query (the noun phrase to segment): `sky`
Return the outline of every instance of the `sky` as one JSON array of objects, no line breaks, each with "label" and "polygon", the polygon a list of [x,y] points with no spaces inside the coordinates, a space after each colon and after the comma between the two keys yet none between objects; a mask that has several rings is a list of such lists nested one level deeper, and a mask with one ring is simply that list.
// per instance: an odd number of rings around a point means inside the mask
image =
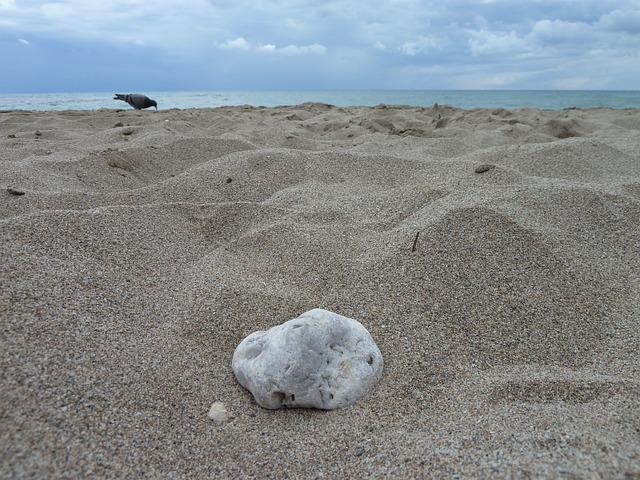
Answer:
[{"label": "sky", "polygon": [[157,0],[0,0],[0,93],[139,91],[185,91],[465,89],[640,90],[640,0],[441,0],[437,2],[415,0]]}]

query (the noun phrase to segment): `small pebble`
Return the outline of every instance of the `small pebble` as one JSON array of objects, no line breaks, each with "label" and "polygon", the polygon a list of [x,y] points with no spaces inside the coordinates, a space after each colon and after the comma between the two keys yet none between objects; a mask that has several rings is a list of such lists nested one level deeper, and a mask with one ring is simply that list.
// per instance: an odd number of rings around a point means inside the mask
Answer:
[{"label": "small pebble", "polygon": [[225,422],[229,420],[229,415],[224,404],[221,402],[214,402],[211,406],[208,415],[209,418],[217,422]]},{"label": "small pebble", "polygon": [[484,164],[477,167],[476,166],[475,173],[484,173],[489,171],[495,168],[495,165],[488,164]]}]

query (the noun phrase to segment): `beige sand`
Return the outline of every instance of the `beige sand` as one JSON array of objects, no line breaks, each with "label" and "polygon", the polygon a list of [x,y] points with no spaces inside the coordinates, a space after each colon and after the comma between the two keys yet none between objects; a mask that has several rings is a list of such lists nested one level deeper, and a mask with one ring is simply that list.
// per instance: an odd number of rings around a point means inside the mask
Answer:
[{"label": "beige sand", "polygon": [[[396,107],[344,108],[307,104],[291,107],[140,111],[0,112],[1,306],[2,311],[0,477],[79,478],[388,478],[516,477],[617,478],[640,475],[640,110],[472,110]],[[235,380],[229,364],[235,347],[248,333],[284,322],[316,306],[357,319],[369,329],[385,357],[385,374],[375,393],[351,407],[335,411],[263,410]],[[221,402],[231,418],[225,422],[207,417],[212,403]]]}]

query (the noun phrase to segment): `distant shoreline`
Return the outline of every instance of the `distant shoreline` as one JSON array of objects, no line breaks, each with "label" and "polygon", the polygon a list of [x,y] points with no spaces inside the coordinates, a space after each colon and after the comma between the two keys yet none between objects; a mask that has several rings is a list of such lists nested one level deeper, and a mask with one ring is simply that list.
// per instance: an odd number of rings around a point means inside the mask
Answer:
[{"label": "distant shoreline", "polygon": [[[159,109],[164,110],[170,109],[213,108],[224,106],[262,106],[269,107],[298,105],[309,102],[330,104],[338,107],[392,105],[419,107],[429,107],[437,103],[467,110],[475,108],[537,108],[545,110],[561,110],[567,108],[611,108],[615,109],[640,108],[640,91],[507,90],[349,90],[337,91],[309,91],[187,92],[141,92],[157,100]],[[24,93],[0,94],[0,110],[36,110],[41,111],[117,109],[112,92],[87,92],[83,93]]]}]

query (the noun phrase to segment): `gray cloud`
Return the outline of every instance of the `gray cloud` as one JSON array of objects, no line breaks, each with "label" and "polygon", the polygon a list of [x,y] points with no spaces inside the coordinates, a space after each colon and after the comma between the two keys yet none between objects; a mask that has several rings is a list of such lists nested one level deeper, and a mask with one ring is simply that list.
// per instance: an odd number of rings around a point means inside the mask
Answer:
[{"label": "gray cloud", "polygon": [[608,14],[602,16],[598,25],[607,30],[614,32],[623,32],[632,35],[640,35],[640,9],[634,10],[615,10]]},{"label": "gray cloud", "polygon": [[[511,0],[450,0],[442,3],[423,0],[328,0],[319,3],[313,0],[186,0],[179,2],[168,0],[89,2],[85,0],[60,0],[46,4],[38,0],[0,0],[0,41],[5,34],[12,42],[0,42],[0,56],[20,59],[18,49],[27,40],[43,68],[85,71],[96,70],[96,75],[118,75],[124,51],[141,76],[163,82],[160,88],[236,88],[237,78],[256,79],[254,88],[288,88],[293,78],[300,82],[301,88],[640,88],[637,56],[640,49],[640,9],[636,0],[586,0],[560,3],[550,0],[522,1],[515,7]],[[47,64],[46,58],[67,58],[61,52],[80,48],[93,52],[79,65],[69,60]],[[255,74],[257,66],[270,73]]]}]

